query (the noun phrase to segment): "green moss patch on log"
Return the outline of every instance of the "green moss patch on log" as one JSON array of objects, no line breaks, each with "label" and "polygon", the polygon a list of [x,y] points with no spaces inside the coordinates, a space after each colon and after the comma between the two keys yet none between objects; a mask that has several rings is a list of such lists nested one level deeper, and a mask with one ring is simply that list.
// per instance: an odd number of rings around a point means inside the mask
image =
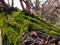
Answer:
[{"label": "green moss patch on log", "polygon": [[41,19],[38,15],[34,14],[27,13],[19,11],[17,12],[13,12],[15,13],[4,15],[6,14],[1,12],[0,15],[0,28],[2,32],[2,38],[4,39],[5,34],[8,39],[10,43],[14,43],[14,45],[17,45],[17,43],[20,39],[21,40],[23,32],[26,32],[36,30],[40,30],[44,31],[44,32],[52,37],[57,36],[59,33],[60,35],[60,29],[56,27],[52,24]]}]

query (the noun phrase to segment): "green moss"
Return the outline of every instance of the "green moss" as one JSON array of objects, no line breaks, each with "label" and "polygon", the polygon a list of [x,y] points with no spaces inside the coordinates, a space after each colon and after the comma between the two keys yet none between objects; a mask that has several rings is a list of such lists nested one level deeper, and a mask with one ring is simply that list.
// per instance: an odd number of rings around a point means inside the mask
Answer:
[{"label": "green moss", "polygon": [[41,19],[38,15],[34,14],[26,13],[19,11],[20,12],[15,12],[11,14],[8,14],[8,16],[3,13],[0,13],[1,17],[0,15],[0,28],[2,31],[2,36],[4,40],[4,35],[6,35],[8,40],[9,40],[10,43],[14,43],[14,45],[17,45],[17,43],[20,39],[20,42],[22,37],[23,32],[26,32],[36,30],[41,30],[45,32],[47,34],[53,37],[59,34],[60,33],[60,29],[59,29],[52,24]]}]

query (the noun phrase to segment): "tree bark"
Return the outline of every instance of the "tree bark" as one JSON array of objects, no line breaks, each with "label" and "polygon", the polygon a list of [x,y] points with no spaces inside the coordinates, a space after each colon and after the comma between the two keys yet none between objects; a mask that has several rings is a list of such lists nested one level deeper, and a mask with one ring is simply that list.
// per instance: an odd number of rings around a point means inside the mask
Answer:
[{"label": "tree bark", "polygon": [[4,0],[0,0],[1,4],[2,2],[2,6],[4,6],[6,8],[9,6],[6,4]]},{"label": "tree bark", "polygon": [[22,2],[24,0],[20,0],[20,1],[23,11],[25,11],[25,10],[24,6]]},{"label": "tree bark", "polygon": [[12,0],[12,4],[11,6],[12,8],[14,4],[14,0]]}]

